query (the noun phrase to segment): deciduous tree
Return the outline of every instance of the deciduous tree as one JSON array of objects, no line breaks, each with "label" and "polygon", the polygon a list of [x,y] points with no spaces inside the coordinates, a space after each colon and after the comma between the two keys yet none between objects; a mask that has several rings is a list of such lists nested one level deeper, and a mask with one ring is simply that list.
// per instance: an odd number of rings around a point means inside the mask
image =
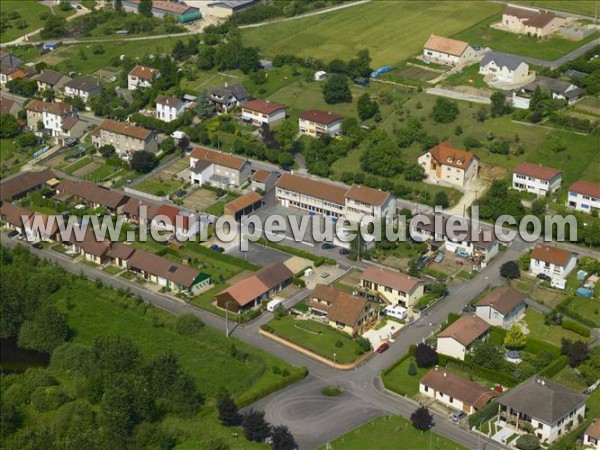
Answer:
[{"label": "deciduous tree", "polygon": [[413,412],[410,419],[414,428],[421,431],[425,431],[430,430],[433,425],[433,417],[429,411],[427,407],[423,406]]},{"label": "deciduous tree", "polygon": [[352,94],[349,85],[349,80],[345,75],[334,74],[326,80],[323,86],[323,94],[325,102],[329,104],[333,104],[347,102],[352,102]]}]

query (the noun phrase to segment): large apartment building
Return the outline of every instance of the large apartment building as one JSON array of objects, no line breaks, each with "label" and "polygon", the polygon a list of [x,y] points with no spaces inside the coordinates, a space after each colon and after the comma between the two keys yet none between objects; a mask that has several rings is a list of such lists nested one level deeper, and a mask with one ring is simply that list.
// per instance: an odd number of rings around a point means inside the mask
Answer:
[{"label": "large apartment building", "polygon": [[156,152],[158,149],[158,144],[154,132],[145,128],[120,122],[110,119],[105,119],[92,133],[92,142],[97,149],[105,145],[110,145],[114,146],[117,153],[122,159],[129,159],[136,151],[143,151]]}]

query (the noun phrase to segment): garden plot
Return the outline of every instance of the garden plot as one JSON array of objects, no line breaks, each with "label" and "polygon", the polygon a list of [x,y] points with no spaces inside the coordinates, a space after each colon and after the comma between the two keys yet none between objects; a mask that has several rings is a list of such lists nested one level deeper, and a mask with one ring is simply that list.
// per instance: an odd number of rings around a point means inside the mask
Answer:
[{"label": "garden plot", "polygon": [[213,205],[217,200],[217,194],[210,190],[200,188],[195,190],[183,199],[183,203],[186,208],[191,210],[198,211],[203,211],[211,205]]},{"label": "garden plot", "polygon": [[79,178],[84,178],[101,167],[102,165],[99,163],[94,161],[90,161],[82,167],[77,169],[76,170],[71,172],[72,175]]}]

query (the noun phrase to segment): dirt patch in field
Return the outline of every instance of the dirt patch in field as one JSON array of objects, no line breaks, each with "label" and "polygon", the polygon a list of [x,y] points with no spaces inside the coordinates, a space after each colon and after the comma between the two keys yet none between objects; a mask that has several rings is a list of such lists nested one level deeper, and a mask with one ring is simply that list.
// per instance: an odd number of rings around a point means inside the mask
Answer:
[{"label": "dirt patch in field", "polygon": [[203,211],[211,205],[217,201],[217,196],[215,192],[205,189],[200,188],[195,190],[183,199],[184,206],[189,209],[197,211]]},{"label": "dirt patch in field", "polygon": [[490,181],[497,179],[501,179],[505,178],[508,174],[509,170],[506,168],[501,166],[491,165],[484,162],[480,162],[479,178]]}]

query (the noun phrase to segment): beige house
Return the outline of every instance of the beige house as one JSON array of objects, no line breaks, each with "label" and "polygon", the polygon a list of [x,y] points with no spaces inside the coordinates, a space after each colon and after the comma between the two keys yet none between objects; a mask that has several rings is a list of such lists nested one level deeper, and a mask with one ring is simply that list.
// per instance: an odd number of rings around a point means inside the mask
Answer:
[{"label": "beige house", "polygon": [[400,272],[373,266],[370,266],[362,273],[359,288],[379,298],[388,304],[395,305],[399,305],[405,308],[413,306],[424,294],[424,287],[425,283],[419,279]]},{"label": "beige house", "polygon": [[285,106],[268,100],[255,99],[248,101],[242,105],[242,120],[247,123],[259,127],[263,125],[274,125],[286,119],[286,111]]},{"label": "beige house", "polygon": [[155,152],[159,149],[154,132],[145,128],[109,119],[105,119],[92,133],[92,142],[97,149],[105,145],[110,145],[114,146],[118,155],[123,159],[129,160],[134,152],[141,151]]},{"label": "beige house", "polygon": [[327,134],[333,137],[341,133],[341,128],[343,117],[339,115],[318,110],[308,110],[299,115],[299,128],[300,134],[312,137],[319,137]]},{"label": "beige house", "polygon": [[468,414],[472,414],[489,403],[491,399],[498,395],[497,391],[492,390],[444,369],[440,369],[436,368],[429,371],[420,381],[420,385],[419,389],[420,393],[442,403],[447,406],[464,412]]},{"label": "beige house", "polygon": [[477,55],[476,50],[466,42],[432,34],[423,47],[423,58],[426,62],[430,62],[447,65],[454,66],[459,64],[463,64],[474,59]]},{"label": "beige house", "polygon": [[503,11],[501,24],[498,25],[506,31],[538,37],[546,37],[555,32],[566,23],[566,19],[551,12],[527,7],[508,4]]},{"label": "beige house", "polygon": [[203,147],[197,147],[192,152],[190,156],[190,180],[192,184],[202,185],[207,183],[217,187],[238,187],[244,184],[251,176],[251,161],[228,153],[221,152]]},{"label": "beige house", "polygon": [[461,316],[461,317],[437,335],[437,352],[457,359],[464,360],[467,353],[469,353],[477,342],[487,337],[490,327],[488,323],[479,317],[475,316]]},{"label": "beige house", "polygon": [[526,306],[525,300],[527,296],[513,287],[498,287],[481,299],[475,305],[476,315],[484,320],[491,325],[508,328],[522,318],[525,312]]},{"label": "beige house", "polygon": [[309,312],[314,316],[322,320],[330,326],[352,336],[359,335],[363,333],[371,327],[378,319],[378,311],[376,302],[371,301],[364,297],[354,296],[343,291],[321,284],[317,284],[311,293],[308,305]]},{"label": "beige house", "polygon": [[600,450],[600,418],[595,418],[589,426],[584,433],[583,442],[584,446],[588,447],[594,450]]},{"label": "beige house", "polygon": [[423,168],[428,180],[436,183],[443,182],[461,188],[465,187],[469,183],[477,177],[479,169],[479,159],[472,153],[467,151],[454,148],[449,141],[445,141],[429,150],[418,158],[418,162]]},{"label": "beige house", "polygon": [[44,69],[38,77],[37,82],[38,91],[41,92],[48,90],[51,90],[57,92],[61,90],[65,84],[72,79],[60,72],[49,69]]},{"label": "beige house", "polygon": [[0,219],[4,222],[6,227],[10,229],[15,230],[21,233],[25,232],[25,226],[33,215],[33,211],[10,203],[5,203],[0,208]]},{"label": "beige house", "polygon": [[353,185],[347,191],[345,197],[346,218],[357,223],[364,217],[372,217],[377,219],[382,218],[386,211],[395,211],[395,204],[394,197],[388,192],[360,185]]},{"label": "beige house", "polygon": [[128,77],[128,89],[131,91],[142,88],[146,88],[151,86],[156,78],[160,77],[160,70],[154,68],[137,65],[129,72]]},{"label": "beige house", "polygon": [[513,84],[524,83],[530,80],[530,76],[529,65],[524,61],[520,57],[500,52],[490,52],[485,54],[480,63],[479,73],[485,76],[485,81],[496,83],[499,82]]}]

